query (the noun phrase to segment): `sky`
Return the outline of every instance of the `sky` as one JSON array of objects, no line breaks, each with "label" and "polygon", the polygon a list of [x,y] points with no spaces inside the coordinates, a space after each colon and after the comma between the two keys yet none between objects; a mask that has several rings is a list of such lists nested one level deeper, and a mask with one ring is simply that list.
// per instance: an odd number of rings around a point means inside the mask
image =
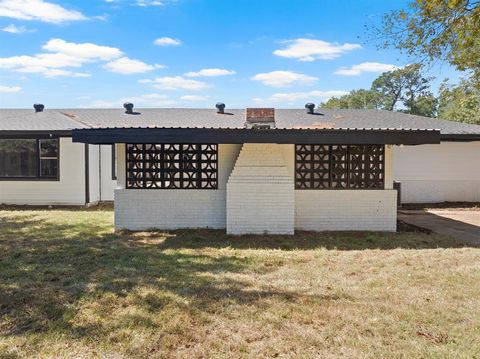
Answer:
[{"label": "sky", "polygon": [[[407,1],[396,0],[124,0],[0,0],[0,108],[30,108],[35,103],[43,103],[47,108],[122,107],[124,102],[133,102],[136,107],[185,107],[214,108],[216,102],[224,102],[227,108],[262,107],[266,106],[280,108],[303,107],[306,102],[320,103],[332,96],[339,96],[353,89],[370,87],[372,81],[383,72],[406,65],[412,61],[393,49],[379,50],[364,28],[378,23],[382,15],[391,10],[406,7]],[[428,71],[436,77],[433,86],[434,91],[443,78],[457,79],[459,74],[445,64]]]}]

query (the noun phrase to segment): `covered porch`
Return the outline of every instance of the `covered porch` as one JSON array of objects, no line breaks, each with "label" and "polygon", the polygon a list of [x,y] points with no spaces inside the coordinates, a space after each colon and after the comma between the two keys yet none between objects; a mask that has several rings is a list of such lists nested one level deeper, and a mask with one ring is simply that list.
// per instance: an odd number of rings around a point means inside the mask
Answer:
[{"label": "covered porch", "polygon": [[117,143],[117,187],[115,191],[115,227],[119,229],[140,230],[146,229],[211,228],[225,229],[230,234],[293,234],[295,230],[334,231],[343,230],[396,231],[397,192],[393,189],[392,166],[392,149],[394,145],[411,145],[440,142],[440,132],[429,130],[354,129],[216,129],[194,128],[117,128],[74,130],[73,141],[101,144]]}]

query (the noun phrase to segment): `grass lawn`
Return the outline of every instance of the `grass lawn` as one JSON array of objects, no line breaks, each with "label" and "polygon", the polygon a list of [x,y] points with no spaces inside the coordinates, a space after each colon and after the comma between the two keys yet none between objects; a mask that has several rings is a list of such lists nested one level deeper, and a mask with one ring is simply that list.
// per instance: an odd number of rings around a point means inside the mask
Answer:
[{"label": "grass lawn", "polygon": [[263,236],[228,237],[223,232],[213,230],[129,233],[112,233],[113,211],[107,210],[0,210],[0,358],[32,357],[111,358],[457,358],[480,357],[480,250],[449,238],[419,233],[381,234],[352,233],[328,234],[298,233],[295,237]]}]

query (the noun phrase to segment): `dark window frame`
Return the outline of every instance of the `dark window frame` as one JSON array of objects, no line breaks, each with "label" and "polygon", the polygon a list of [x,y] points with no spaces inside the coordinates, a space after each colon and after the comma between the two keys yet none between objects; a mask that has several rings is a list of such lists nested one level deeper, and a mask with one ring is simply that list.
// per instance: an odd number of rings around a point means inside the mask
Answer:
[{"label": "dark window frame", "polygon": [[[61,151],[60,142],[61,142],[59,137],[48,137],[41,136],[33,138],[19,138],[15,137],[9,138],[1,138],[0,140],[23,140],[27,139],[36,141],[36,176],[0,176],[0,181],[42,181],[40,182],[49,181],[53,182],[56,181],[60,181],[60,155]],[[57,158],[57,175],[54,177],[40,176],[41,164],[40,143],[41,140],[57,140],[57,149],[58,153]]]},{"label": "dark window frame", "polygon": [[[385,145],[376,144],[364,145],[351,145],[339,144],[335,145],[325,144],[295,144],[295,190],[381,190],[385,189]],[[304,156],[306,151],[311,156],[304,160],[298,158],[303,154]],[[368,149],[373,150],[373,152],[367,152]],[[304,152],[301,154],[297,153],[300,151]],[[365,156],[369,156],[366,160]]]},{"label": "dark window frame", "polygon": [[[218,190],[218,144],[207,143],[203,144],[189,143],[153,143],[149,144],[141,143],[125,143],[125,188],[130,189],[181,190]],[[136,155],[140,155],[140,159],[130,158]],[[140,168],[131,168],[130,164]]]}]

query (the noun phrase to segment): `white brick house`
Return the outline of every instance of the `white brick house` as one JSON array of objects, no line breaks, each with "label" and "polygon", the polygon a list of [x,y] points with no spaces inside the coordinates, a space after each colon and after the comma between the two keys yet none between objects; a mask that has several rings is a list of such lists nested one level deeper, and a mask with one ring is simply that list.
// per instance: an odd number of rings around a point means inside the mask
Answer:
[{"label": "white brick house", "polygon": [[471,125],[377,110],[317,110],[312,113],[304,110],[269,109],[231,110],[221,113],[208,109],[144,109],[128,113],[120,109],[74,109],[38,111],[0,109],[0,204],[68,204],[81,205],[115,199],[115,226],[120,229],[225,227],[229,233],[276,233],[291,234],[295,230],[395,230],[397,198],[394,181],[401,182],[402,202],[480,201],[480,170],[477,164],[480,153],[480,126]]},{"label": "white brick house", "polygon": [[[397,191],[393,189],[393,145],[440,144],[440,131],[426,129],[367,129],[333,128],[327,123],[319,123],[318,113],[305,114],[300,118],[316,121],[312,124],[303,125],[294,116],[278,118],[273,109],[248,109],[236,115],[232,114],[199,111],[197,117],[191,120],[197,123],[207,122],[201,127],[190,124],[188,118],[177,122],[178,127],[143,126],[138,120],[139,127],[118,126],[114,123],[101,124],[96,128],[73,130],[73,140],[95,144],[116,143],[118,180],[115,196],[115,225],[117,229],[139,230],[153,228],[167,229],[190,228],[225,228],[228,234],[293,234],[295,230],[361,230],[396,231]],[[182,110],[173,113],[182,119]],[[165,115],[164,124],[169,124],[169,118]],[[183,116],[189,116],[188,109]]]}]

